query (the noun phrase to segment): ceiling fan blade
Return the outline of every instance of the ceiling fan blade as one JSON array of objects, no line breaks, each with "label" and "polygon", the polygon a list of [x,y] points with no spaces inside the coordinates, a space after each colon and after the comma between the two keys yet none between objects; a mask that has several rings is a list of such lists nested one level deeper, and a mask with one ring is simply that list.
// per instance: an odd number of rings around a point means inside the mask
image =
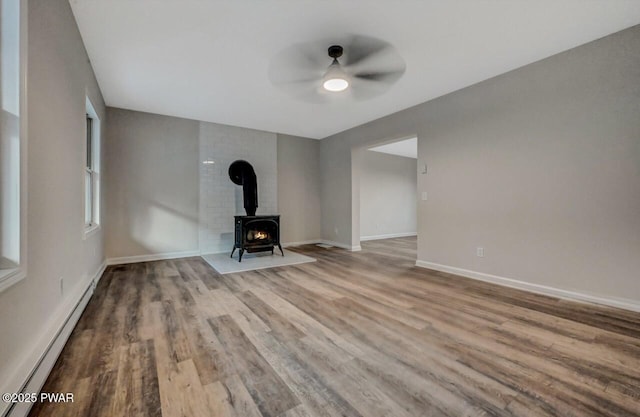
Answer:
[{"label": "ceiling fan blade", "polygon": [[[300,77],[299,78],[287,77],[287,79],[279,80],[272,80],[273,84],[278,87],[283,86],[290,85],[294,86],[313,85],[318,85],[321,81],[321,77],[312,76],[310,77]],[[291,75],[293,74],[288,74]]]},{"label": "ceiling fan blade", "polygon": [[394,49],[390,47],[386,47],[359,60],[357,64],[349,65],[345,65],[345,70],[353,74],[364,73],[371,73],[384,72],[399,71],[404,72],[406,65],[404,61]]},{"label": "ceiling fan blade", "polygon": [[298,100],[310,103],[323,103],[327,101],[328,97],[323,92],[321,86],[321,81],[314,79],[312,80],[302,80],[286,82],[280,84],[276,84],[276,87],[284,93]]},{"label": "ceiling fan blade", "polygon": [[344,49],[344,56],[342,60],[345,66],[356,66],[363,60],[370,56],[381,52],[385,49],[390,46],[388,43],[374,38],[360,35],[352,35],[348,41],[343,45]]},{"label": "ceiling fan blade", "polygon": [[268,71],[269,79],[275,84],[280,84],[305,80],[321,79],[328,65],[325,53],[317,48],[311,48],[307,45],[300,44],[296,44],[280,52],[271,60]]},{"label": "ceiling fan blade", "polygon": [[373,98],[382,94],[389,90],[390,84],[364,78],[353,78],[351,81],[350,91],[352,97],[356,100],[367,100]]},{"label": "ceiling fan blade", "polygon": [[404,69],[400,70],[387,71],[375,72],[363,72],[352,75],[353,78],[370,81],[373,81],[388,84],[392,84],[396,82],[404,73]]},{"label": "ceiling fan blade", "polygon": [[406,66],[403,59],[392,45],[384,41],[374,38],[358,35],[354,35],[345,47],[345,56],[342,63],[345,68],[352,73],[366,72],[378,72],[404,69]]}]

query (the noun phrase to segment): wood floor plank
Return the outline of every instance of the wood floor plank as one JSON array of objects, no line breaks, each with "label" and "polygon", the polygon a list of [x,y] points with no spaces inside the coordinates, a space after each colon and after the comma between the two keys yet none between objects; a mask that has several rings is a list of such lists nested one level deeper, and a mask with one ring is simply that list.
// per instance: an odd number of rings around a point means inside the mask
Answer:
[{"label": "wood floor plank", "polygon": [[210,327],[201,325],[204,324],[192,308],[182,308],[178,312],[181,327],[187,331],[185,332],[192,354],[192,359],[198,371],[198,377],[202,386],[207,385],[213,382],[225,379],[234,373],[233,367],[223,352],[223,348],[214,334]]},{"label": "wood floor plank", "polygon": [[287,386],[260,354],[231,316],[228,315],[209,319],[209,323],[235,365],[238,374],[263,416],[268,417],[276,416],[298,405],[299,402]]},{"label": "wood floor plank", "polygon": [[[345,354],[357,356],[362,354],[363,351],[311,316],[297,307],[304,307],[300,303],[296,306],[272,291],[255,288],[251,291],[254,293],[267,304],[288,318],[292,324],[308,335],[313,335],[319,340],[327,339],[337,346],[344,350]],[[281,294],[284,298],[291,293],[286,294]]]},{"label": "wood floor plank", "polygon": [[163,331],[160,335],[164,337],[169,350],[169,355],[172,360],[177,363],[191,358],[192,354],[185,332],[186,329],[180,326],[179,319],[175,308],[171,300],[164,300],[161,305],[160,312],[160,318],[159,322],[163,325]]},{"label": "wood floor plank", "polygon": [[211,406],[209,410],[212,416],[235,417],[262,417],[262,415],[240,378],[236,375],[232,375],[225,379],[204,387],[205,391],[211,399],[210,402]]},{"label": "wood floor plank", "polygon": [[117,372],[116,387],[112,404],[111,415],[140,416],[161,416],[161,406],[155,360],[155,350],[152,339],[138,343],[134,343],[120,348],[120,365]]},{"label": "wood floor plank", "polygon": [[[282,379],[309,413],[314,416],[331,417],[363,417],[358,411],[335,390],[323,382],[322,378],[313,370],[305,360],[298,357],[293,353],[289,346],[288,340],[277,340],[278,333],[272,334],[264,334],[252,340],[265,359]],[[346,358],[341,356],[337,363],[341,363],[354,358]],[[311,338],[314,336],[305,336]]]},{"label": "wood floor plank", "polygon": [[43,388],[44,392],[74,392],[74,404],[37,403],[29,414],[34,417],[94,416],[99,417],[139,416],[166,417],[319,417],[504,416],[543,417],[640,416],[640,314],[611,308],[567,301],[415,267],[416,237],[363,242],[361,253],[307,245],[290,249],[315,258],[318,262],[224,275],[218,273],[199,257],[109,266]]},{"label": "wood floor plank", "polygon": [[257,315],[236,297],[236,293],[231,292],[226,289],[219,289],[215,290],[211,290],[209,294],[210,302],[216,305],[221,313],[220,315],[230,316],[239,324],[248,326],[254,331],[269,331],[270,329]]},{"label": "wood floor plank", "polygon": [[289,410],[280,416],[285,417],[312,417],[312,413],[311,415],[307,410],[304,405],[300,405]]},{"label": "wood floor plank", "polygon": [[250,291],[247,291],[239,294],[237,296],[247,307],[269,327],[271,332],[280,334],[284,337],[293,338],[301,338],[305,336],[305,334],[286,319],[274,309],[265,303]]}]

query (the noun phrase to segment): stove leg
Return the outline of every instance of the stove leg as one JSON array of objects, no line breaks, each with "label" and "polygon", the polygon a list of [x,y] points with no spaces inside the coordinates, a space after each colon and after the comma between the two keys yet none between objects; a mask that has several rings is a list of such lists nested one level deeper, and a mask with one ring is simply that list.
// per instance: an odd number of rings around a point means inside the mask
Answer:
[{"label": "stove leg", "polygon": [[242,248],[240,248],[239,253],[239,262],[241,262],[244,251]]},{"label": "stove leg", "polygon": [[234,253],[235,253],[236,248],[234,244],[234,246],[230,256],[232,258]]},{"label": "stove leg", "polygon": [[283,257],[284,255],[283,250],[281,245],[282,244],[278,243],[278,248],[279,248],[282,255]]}]

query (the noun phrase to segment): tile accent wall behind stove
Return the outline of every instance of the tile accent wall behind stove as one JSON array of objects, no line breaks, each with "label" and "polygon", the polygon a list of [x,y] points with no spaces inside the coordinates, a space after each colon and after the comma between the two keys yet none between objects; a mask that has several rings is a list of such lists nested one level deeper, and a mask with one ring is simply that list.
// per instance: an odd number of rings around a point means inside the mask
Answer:
[{"label": "tile accent wall behind stove", "polygon": [[258,184],[258,204],[257,215],[278,214],[277,165],[277,135],[273,133],[210,123],[201,122],[199,135],[200,171],[199,236],[199,245],[202,253],[232,252],[234,240],[234,215],[246,215],[243,205],[242,187],[236,185],[229,179],[228,172],[229,165],[236,160],[243,159],[247,161],[255,168]]}]

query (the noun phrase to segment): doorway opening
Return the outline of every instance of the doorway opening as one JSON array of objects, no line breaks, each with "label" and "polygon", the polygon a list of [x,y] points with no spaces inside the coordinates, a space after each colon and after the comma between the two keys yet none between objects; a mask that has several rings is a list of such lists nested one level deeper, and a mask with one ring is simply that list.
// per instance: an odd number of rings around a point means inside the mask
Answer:
[{"label": "doorway opening", "polygon": [[358,149],[353,151],[354,183],[354,212],[358,217],[353,219],[354,225],[354,235],[360,243],[369,249],[390,250],[401,252],[415,262],[418,230],[417,211],[418,206],[417,195],[418,186],[417,147],[417,135],[380,143]]}]

